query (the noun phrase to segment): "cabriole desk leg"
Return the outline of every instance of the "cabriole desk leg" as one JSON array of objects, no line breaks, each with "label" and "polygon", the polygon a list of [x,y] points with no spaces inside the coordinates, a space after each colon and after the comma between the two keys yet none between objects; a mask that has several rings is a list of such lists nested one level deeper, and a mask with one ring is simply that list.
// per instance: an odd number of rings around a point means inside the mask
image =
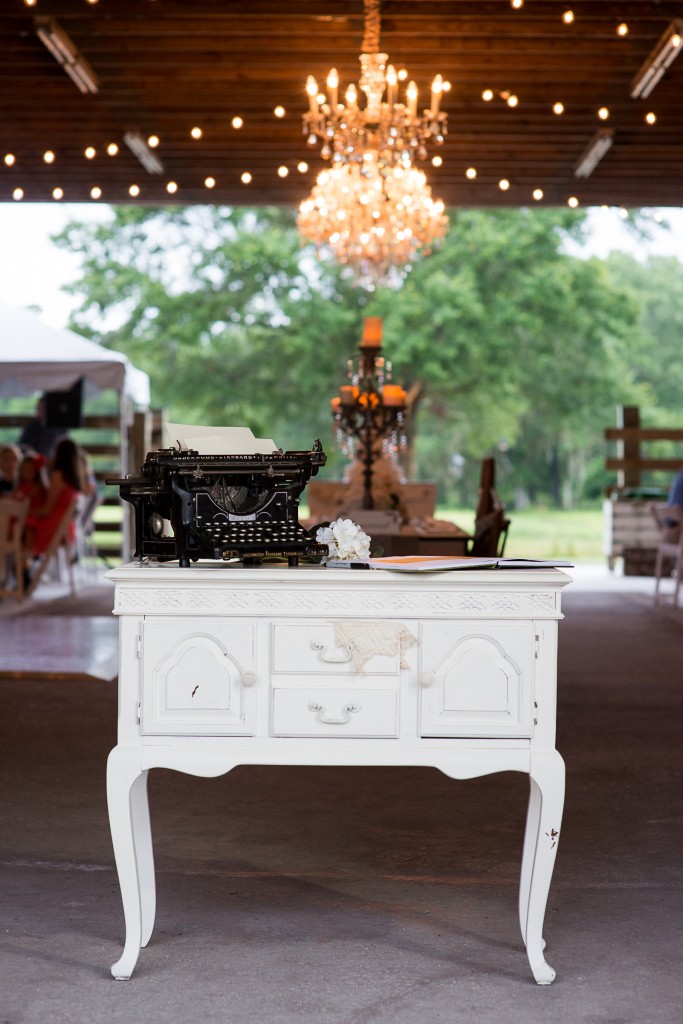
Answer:
[{"label": "cabriole desk leg", "polygon": [[141,947],[149,941],[154,922],[156,903],[153,852],[147,793],[147,772],[140,769],[140,752],[118,747],[110,753],[107,770],[107,791],[110,826],[124,912],[126,934],[124,951],[121,957],[112,967],[112,974],[116,979],[123,980],[130,978],[137,961]]},{"label": "cabriole desk leg", "polygon": [[543,923],[559,838],[564,801],[565,767],[560,755],[555,749],[532,754],[530,777],[530,794],[525,833],[520,886],[519,908],[520,924],[532,972],[537,983],[545,985],[552,983],[557,974],[544,958]]}]

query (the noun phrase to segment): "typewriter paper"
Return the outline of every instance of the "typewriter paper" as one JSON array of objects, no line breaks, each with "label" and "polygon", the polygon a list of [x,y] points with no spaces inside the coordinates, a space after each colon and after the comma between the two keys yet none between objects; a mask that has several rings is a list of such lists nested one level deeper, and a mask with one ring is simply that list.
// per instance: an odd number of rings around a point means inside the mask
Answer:
[{"label": "typewriter paper", "polygon": [[217,427],[180,424],[168,422],[163,427],[163,442],[166,447],[175,447],[179,444],[182,449],[192,448],[204,455],[250,454],[271,454],[279,449],[272,439],[256,438],[251,430],[245,427]]}]

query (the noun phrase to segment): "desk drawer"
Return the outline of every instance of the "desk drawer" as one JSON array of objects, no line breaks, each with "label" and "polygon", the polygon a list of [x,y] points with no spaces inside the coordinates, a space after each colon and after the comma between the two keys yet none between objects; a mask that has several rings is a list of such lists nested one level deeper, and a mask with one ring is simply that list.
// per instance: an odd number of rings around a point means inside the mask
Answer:
[{"label": "desk drawer", "polygon": [[[319,623],[275,623],[272,628],[272,671],[277,673],[356,676],[351,650],[336,643],[334,623],[323,621]],[[375,654],[363,665],[363,676],[379,674],[397,676],[399,672],[398,648],[394,654]],[[372,624],[358,622],[359,629],[364,630],[372,628]]]},{"label": "desk drawer", "polygon": [[274,687],[272,693],[272,734],[276,736],[337,737],[396,737],[398,733],[398,691],[393,688],[383,688],[329,687],[321,685],[308,687]]}]

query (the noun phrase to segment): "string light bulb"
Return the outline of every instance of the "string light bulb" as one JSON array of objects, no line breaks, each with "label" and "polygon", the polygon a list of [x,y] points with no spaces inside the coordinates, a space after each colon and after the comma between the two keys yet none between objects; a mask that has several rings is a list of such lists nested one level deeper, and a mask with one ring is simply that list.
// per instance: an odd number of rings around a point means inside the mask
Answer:
[{"label": "string light bulb", "polygon": [[575,196],[570,196],[567,200],[567,204],[572,208],[577,208],[579,205],[579,199]]},{"label": "string light bulb", "polygon": [[533,190],[532,196],[535,201],[539,201],[543,199],[544,195],[543,189],[537,188]]},{"label": "string light bulb", "polygon": [[84,151],[84,155],[86,159],[91,160],[96,156],[96,151],[94,147],[88,145]]},{"label": "string light bulb", "polygon": [[9,167],[14,166],[16,160],[15,155],[11,153],[7,153],[4,157],[4,161],[5,165]]},{"label": "string light bulb", "polygon": [[597,112],[598,117],[602,120],[608,120],[610,113],[608,108],[604,106],[599,108]]},{"label": "string light bulb", "polygon": [[242,173],[240,180],[241,180],[243,184],[249,184],[252,180],[252,174],[247,171]]},{"label": "string light bulb", "polygon": [[277,105],[274,109],[273,113],[276,117],[281,119],[285,117],[286,112],[285,108],[281,105]]},{"label": "string light bulb", "polygon": [[117,155],[119,151],[118,143],[112,142],[107,145],[106,150],[108,156],[112,157]]},{"label": "string light bulb", "polygon": [[231,121],[231,126],[232,124],[233,129],[238,130],[242,128],[244,123],[243,118],[239,116],[234,116]]},{"label": "string light bulb", "polygon": [[138,197],[140,193],[140,187],[136,184],[131,184],[128,190],[130,196],[134,198]]},{"label": "string light bulb", "polygon": [[204,181],[204,186],[208,189],[214,188],[216,184],[216,179],[211,176],[207,176]]},{"label": "string light bulb", "polygon": [[570,9],[564,11],[562,18],[563,22],[568,25],[573,23],[575,19],[574,12]]},{"label": "string light bulb", "polygon": [[621,37],[625,37],[629,32],[629,26],[625,22],[618,24],[616,31],[617,35]]},{"label": "string light bulb", "polygon": [[18,187],[13,190],[12,195],[12,199],[15,201],[21,201],[24,197],[24,190],[20,187]]},{"label": "string light bulb", "polygon": [[93,186],[90,191],[90,195],[92,199],[97,200],[101,198],[102,194],[102,189],[98,186]]},{"label": "string light bulb", "polygon": [[564,113],[565,108],[563,103],[559,101],[553,104],[553,114],[560,115]]},{"label": "string light bulb", "polygon": [[645,120],[647,124],[652,125],[656,124],[657,118],[655,112],[648,112],[645,116]]},{"label": "string light bulb", "polygon": [[190,134],[193,139],[197,140],[202,138],[203,132],[201,127],[196,126],[191,129]]},{"label": "string light bulb", "polygon": [[147,143],[150,148],[155,148],[159,146],[160,140],[158,136],[154,134],[147,137]]},{"label": "string light bulb", "polygon": [[50,150],[46,150],[43,154],[43,161],[47,164],[52,164],[55,160],[55,153]]},{"label": "string light bulb", "polygon": [[477,176],[477,172],[476,168],[472,167],[468,167],[465,172],[466,177],[470,180],[474,180]]}]

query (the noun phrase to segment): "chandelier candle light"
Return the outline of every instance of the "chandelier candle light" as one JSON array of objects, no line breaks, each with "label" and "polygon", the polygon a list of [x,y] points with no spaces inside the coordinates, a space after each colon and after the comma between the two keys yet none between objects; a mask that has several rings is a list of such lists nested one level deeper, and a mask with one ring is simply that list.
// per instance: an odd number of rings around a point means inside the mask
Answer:
[{"label": "chandelier candle light", "polygon": [[[339,101],[340,78],[336,67],[327,76],[327,95],[320,93],[316,79],[309,74],[306,85],[309,108],[303,119],[303,130],[310,146],[322,141],[321,157],[332,162],[331,170],[322,170],[309,198],[300,205],[299,228],[304,237],[319,246],[327,244],[339,262],[355,266],[363,284],[391,279],[391,268],[407,265],[421,250],[425,251],[444,235],[447,225],[443,202],[433,199],[425,174],[415,169],[415,161],[426,159],[428,141],[440,146],[446,133],[446,115],[440,109],[442,93],[451,87],[439,74],[432,80],[430,106],[419,112],[417,83],[408,82],[403,103],[399,94],[399,80],[407,74],[388,63],[388,55],[379,51],[380,17],[379,0],[364,0],[365,29],[360,60],[361,70],[358,87],[351,82],[344,94],[344,102]],[[360,93],[365,95],[365,106],[359,104]]]},{"label": "chandelier candle light", "polygon": [[360,348],[360,357],[356,365],[352,359],[348,361],[348,384],[340,387],[338,396],[331,399],[331,410],[336,429],[338,447],[350,457],[358,456],[363,466],[363,493],[361,507],[368,510],[374,507],[372,492],[373,465],[381,454],[392,455],[407,446],[404,431],[407,395],[404,388],[391,382],[392,366],[382,355],[382,319],[378,317],[366,317]]}]

